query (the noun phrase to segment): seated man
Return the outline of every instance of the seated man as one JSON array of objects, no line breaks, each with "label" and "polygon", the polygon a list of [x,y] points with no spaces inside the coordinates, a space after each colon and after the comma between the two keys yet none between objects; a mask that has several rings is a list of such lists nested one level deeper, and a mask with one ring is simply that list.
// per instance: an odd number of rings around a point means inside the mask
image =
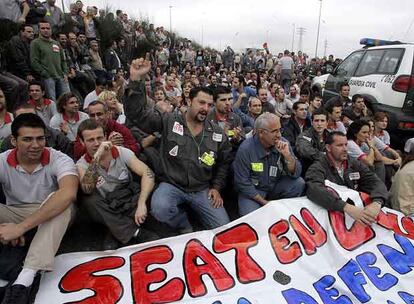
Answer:
[{"label": "seated man", "polygon": [[43,84],[39,81],[33,81],[29,83],[29,94],[30,98],[27,103],[28,103],[34,107],[37,115],[41,117],[47,126],[49,125],[51,119],[57,112],[55,101],[45,98],[45,88]]},{"label": "seated man", "polygon": [[214,93],[215,107],[208,115],[207,119],[220,126],[224,130],[232,144],[234,148],[237,148],[242,140],[244,139],[244,132],[242,126],[242,122],[240,117],[232,111],[233,97],[232,99],[231,89],[227,87],[220,86],[215,89]]},{"label": "seated man", "polygon": [[86,111],[90,103],[98,99],[98,97],[103,91],[107,89],[108,86],[106,78],[97,78],[95,81],[95,89],[92,91],[85,97],[83,105],[83,110]]},{"label": "seated man", "polygon": [[311,128],[311,121],[307,116],[307,112],[308,106],[304,101],[299,101],[293,104],[292,110],[292,114],[288,121],[284,124],[283,131],[283,137],[288,140],[295,153],[296,148],[295,143],[296,145],[296,140],[300,133],[307,130],[307,129]]},{"label": "seated man", "polygon": [[240,215],[245,215],[257,209],[261,206],[267,204],[269,200],[285,198],[297,197],[303,194],[305,186],[304,180],[300,177],[301,171],[301,165],[293,153],[288,141],[281,136],[280,129],[281,129],[280,118],[274,114],[267,112],[258,117],[255,122],[255,135],[245,140],[239,148],[234,163],[234,183],[239,193],[239,197],[238,202]]},{"label": "seated man", "polygon": [[[94,220],[107,226],[115,238],[123,244],[136,240],[140,233],[140,227],[144,222],[147,216],[146,202],[154,186],[154,174],[145,164],[138,159],[131,150],[120,146],[116,146],[106,139],[102,125],[90,119],[81,123],[78,130],[79,137],[87,152],[77,162],[81,188],[85,194],[80,201]],[[132,181],[131,171],[141,177],[141,187]]]},{"label": "seated man", "polygon": [[[50,147],[54,149],[62,152],[72,158],[73,158],[73,152],[74,148],[73,142],[70,141],[63,133],[48,126],[46,126],[45,131],[45,146]],[[32,105],[28,104],[23,104],[17,108],[14,113],[15,117],[25,113],[30,113],[38,115],[35,109]],[[12,134],[11,136],[6,137],[1,144],[0,149],[0,153],[8,150],[14,148],[12,142]]]},{"label": "seated man", "polygon": [[[358,222],[369,225],[375,222],[381,208],[388,198],[388,192],[383,182],[366,166],[360,161],[349,158],[347,147],[348,142],[345,134],[335,131],[328,134],[325,142],[327,154],[318,161],[312,164],[306,173],[307,191],[307,197],[315,203],[329,210],[345,212]],[[364,208],[360,208],[342,200],[325,187],[325,180],[328,180],[339,185],[342,185],[354,190],[368,193],[374,202]]]},{"label": "seated man", "polygon": [[312,127],[306,130],[299,135],[296,141],[296,153],[301,161],[303,168],[303,173],[306,173],[307,170],[312,163],[320,159],[325,153],[325,141],[328,131],[326,130],[327,126],[328,113],[322,108],[319,108],[314,111],[312,115]]},{"label": "seated man", "polygon": [[334,131],[339,131],[345,134],[346,134],[347,131],[344,125],[340,120],[341,120],[343,105],[342,107],[342,103],[339,99],[333,101],[326,105],[325,104],[325,108],[328,113],[328,125],[327,130],[331,132]]},{"label": "seated man", "polygon": [[[107,104],[101,101],[94,101],[89,104],[88,108],[89,117],[94,120],[103,127],[106,137],[110,141],[115,145],[122,146],[129,149],[137,155],[139,154],[139,149],[137,143],[129,129],[123,125],[120,124],[111,118],[111,113],[109,112]],[[79,159],[86,151],[84,146],[77,136],[75,143],[75,160]]]},{"label": "seated man", "polygon": [[83,112],[79,111],[79,100],[73,93],[69,92],[63,94],[58,98],[57,103],[57,109],[58,113],[53,116],[50,121],[50,127],[60,131],[71,141],[75,141],[77,134],[77,130],[81,122],[89,118],[88,114]]},{"label": "seated man", "polygon": [[288,100],[285,96],[285,92],[283,88],[276,89],[275,107],[274,105],[276,115],[280,117],[285,120],[290,118],[290,113],[293,105],[290,100]]},{"label": "seated man", "polygon": [[363,96],[359,94],[355,94],[352,98],[352,106],[350,106],[344,109],[342,114],[347,116],[349,119],[353,121],[364,118],[364,117],[368,117],[372,116],[372,112],[369,110],[365,104],[365,100]]},{"label": "seated man", "polygon": [[42,119],[34,114],[20,114],[12,123],[13,144],[16,148],[0,154],[0,181],[6,197],[6,204],[0,204],[0,239],[2,243],[24,244],[24,234],[37,226],[37,231],[29,248],[22,270],[15,281],[7,289],[2,304],[28,303],[31,286],[37,271],[53,271],[54,257],[73,214],[72,204],[75,200],[79,183],[76,168],[72,160],[66,155],[51,148],[45,148],[45,125]]},{"label": "seated man", "polygon": [[194,211],[205,228],[212,229],[228,223],[229,219],[226,211],[223,206],[223,200],[219,191],[224,188],[231,161],[231,146],[223,130],[216,124],[206,119],[213,104],[213,97],[209,88],[201,87],[192,89],[189,96],[190,100],[187,111],[183,114],[178,112],[159,114],[145,108],[145,85],[144,80],[151,67],[150,62],[142,59],[137,59],[132,62],[130,69],[130,82],[124,103],[127,121],[130,125],[139,127],[148,133],[160,132],[162,136],[160,142],[161,167],[163,172],[160,185],[153,194],[151,204],[151,213],[158,220],[174,228],[187,231],[192,229],[187,216],[182,207],[186,205]]},{"label": "seated man", "polygon": [[263,114],[265,112],[275,113],[275,109],[273,105],[268,101],[268,93],[267,89],[263,88],[259,88],[258,91],[258,98],[262,103],[262,110]]},{"label": "seated man", "polygon": [[252,97],[249,99],[248,106],[248,113],[246,114],[241,111],[240,110],[237,102],[233,105],[233,109],[236,114],[241,118],[243,126],[245,133],[250,132],[254,127],[254,123],[256,119],[262,112],[262,102],[256,97]]}]

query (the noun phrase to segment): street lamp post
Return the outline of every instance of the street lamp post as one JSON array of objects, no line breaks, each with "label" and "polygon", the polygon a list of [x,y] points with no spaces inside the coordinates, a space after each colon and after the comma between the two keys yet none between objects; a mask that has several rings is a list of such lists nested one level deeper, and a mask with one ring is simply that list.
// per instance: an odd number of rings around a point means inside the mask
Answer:
[{"label": "street lamp post", "polygon": [[295,23],[291,24],[293,25],[292,38],[292,42],[291,51],[294,52],[294,46],[295,34],[296,28]]},{"label": "street lamp post", "polygon": [[321,16],[322,4],[322,0],[318,0],[320,1],[319,16],[318,23],[317,36],[316,43],[315,54],[315,58],[317,58],[318,48],[319,39],[320,29]]},{"label": "street lamp post", "polygon": [[169,8],[169,17],[170,25],[169,23],[170,31],[170,35],[172,32],[172,14],[171,10],[173,6],[170,5]]}]

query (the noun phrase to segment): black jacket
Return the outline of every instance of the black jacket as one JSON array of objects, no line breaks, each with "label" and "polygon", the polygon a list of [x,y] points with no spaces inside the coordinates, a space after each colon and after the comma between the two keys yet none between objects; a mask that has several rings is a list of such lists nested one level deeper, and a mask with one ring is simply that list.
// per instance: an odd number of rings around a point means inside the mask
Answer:
[{"label": "black jacket", "polygon": [[13,74],[25,80],[28,75],[33,75],[32,73],[30,59],[30,47],[29,42],[23,41],[19,35],[17,35],[12,37],[8,45],[7,54],[7,66],[9,71]]},{"label": "black jacket", "polygon": [[117,69],[122,68],[122,64],[121,60],[115,50],[111,49],[109,49],[105,52],[104,59],[104,63],[106,70],[110,73],[115,73]]},{"label": "black jacket", "polygon": [[[306,171],[312,163],[320,159],[324,156],[325,152],[325,141],[320,142],[317,132],[312,127],[302,132],[297,138],[296,141],[296,155],[301,161],[303,168],[303,172],[307,172]],[[325,129],[325,135],[327,132]]]},{"label": "black jacket", "polygon": [[[302,132],[300,127],[293,114],[288,121],[284,124],[283,129],[283,137],[288,140],[295,153],[296,153],[295,148],[296,144],[296,140],[300,133]],[[303,131],[307,130],[307,129],[311,128],[311,123],[309,119],[306,119],[303,127]]]},{"label": "black jacket", "polygon": [[352,160],[348,158],[347,165],[343,175],[344,179],[340,177],[337,170],[333,164],[329,161],[327,156],[325,155],[318,161],[312,164],[307,171],[305,179],[307,186],[306,196],[312,201],[328,210],[342,211],[346,203],[325,188],[325,180],[328,180],[339,185],[342,185],[354,190],[368,193],[372,199],[380,201],[384,204],[388,198],[389,195],[385,185],[377,176],[377,175],[361,162],[357,160]]},{"label": "black jacket", "polygon": [[169,183],[181,189],[186,192],[192,192],[201,191],[213,187],[218,190],[222,189],[225,185],[228,172],[232,161],[231,150],[232,149],[227,137],[222,129],[216,124],[206,119],[204,125],[203,131],[195,137],[192,136],[187,126],[183,115],[179,112],[167,113],[161,114],[153,110],[147,110],[145,106],[146,102],[145,85],[142,81],[140,82],[131,82],[128,87],[125,95],[124,106],[128,127],[136,126],[148,133],[161,132],[161,137],[160,150],[161,166],[163,174],[161,180]]}]

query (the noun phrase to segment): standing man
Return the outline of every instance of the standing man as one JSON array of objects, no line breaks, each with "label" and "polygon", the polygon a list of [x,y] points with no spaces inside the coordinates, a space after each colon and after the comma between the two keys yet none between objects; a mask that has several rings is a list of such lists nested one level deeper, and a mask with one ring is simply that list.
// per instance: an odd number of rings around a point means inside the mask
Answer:
[{"label": "standing man", "polygon": [[0,19],[7,19],[12,21],[18,23],[22,24],[26,22],[26,18],[29,13],[30,9],[28,2],[29,1],[23,0],[4,0],[0,1]]},{"label": "standing man", "polygon": [[34,80],[33,74],[31,66],[30,55],[30,44],[34,37],[34,31],[32,26],[28,25],[21,25],[20,29],[19,34],[12,37],[10,41],[8,52],[7,64],[9,69],[11,73],[24,80],[29,82]]},{"label": "standing man", "polygon": [[63,50],[59,43],[51,38],[52,32],[50,23],[42,20],[39,24],[39,38],[34,39],[31,45],[31,50],[30,55],[32,68],[36,73],[40,75],[45,84],[47,96],[51,99],[54,100],[62,94],[70,91],[67,74],[68,74],[68,68],[66,64]]},{"label": "standing man", "polygon": [[281,129],[280,118],[274,114],[270,113],[264,113],[255,120],[255,135],[245,140],[239,148],[234,163],[234,182],[235,186],[238,190],[239,196],[238,202],[240,215],[245,215],[268,203],[269,200],[295,197],[299,197],[303,194],[305,187],[305,181],[300,177],[301,171],[301,165],[293,153],[288,141],[281,136]]},{"label": "standing man", "polygon": [[14,121],[12,125],[13,144],[16,148],[0,154],[0,181],[6,197],[6,204],[0,204],[0,239],[2,243],[24,244],[24,234],[28,231],[37,227],[37,231],[29,248],[23,267],[16,280],[8,286],[2,304],[28,303],[31,287],[35,276],[38,271],[52,271],[55,255],[65,232],[73,215],[73,202],[75,201],[79,182],[75,165],[68,156],[51,148],[45,148],[45,125],[41,118],[34,114],[20,114]]},{"label": "standing man", "polygon": [[[356,221],[365,225],[370,225],[375,222],[381,208],[385,203],[388,198],[388,192],[384,184],[377,176],[377,175],[361,162],[348,157],[347,139],[345,134],[335,131],[328,134],[326,141],[326,155],[311,165],[306,174],[307,192],[307,197],[315,203],[328,210],[344,212],[349,215]],[[325,180],[359,191],[367,192],[371,197],[374,202],[363,208],[359,207],[344,201],[326,188],[325,184]]]},{"label": "standing man", "polygon": [[220,190],[224,188],[231,161],[231,146],[223,130],[217,125],[206,119],[213,105],[213,97],[211,92],[208,88],[202,87],[195,88],[190,91],[188,110],[184,114],[176,113],[165,113],[161,115],[145,109],[145,85],[143,81],[151,66],[150,62],[142,59],[137,59],[132,62],[130,70],[130,84],[125,102],[125,113],[130,123],[141,128],[148,133],[158,132],[162,133],[160,146],[161,166],[163,170],[162,182],[153,194],[151,204],[151,212],[154,217],[174,228],[187,230],[192,229],[182,205],[187,205],[197,214],[198,218],[205,228],[210,229],[224,225],[230,221],[224,208]]},{"label": "standing man", "polygon": [[55,5],[56,1],[57,0],[46,0],[43,4],[47,11],[45,16],[44,19],[49,22],[52,28],[52,33],[56,33],[60,31],[64,23],[64,15],[61,9]]},{"label": "standing man", "polygon": [[294,68],[294,62],[290,55],[290,54],[289,50],[285,50],[284,53],[283,57],[279,60],[279,63],[281,71],[280,79],[281,81],[281,85],[285,92],[289,91],[290,83],[291,81]]}]

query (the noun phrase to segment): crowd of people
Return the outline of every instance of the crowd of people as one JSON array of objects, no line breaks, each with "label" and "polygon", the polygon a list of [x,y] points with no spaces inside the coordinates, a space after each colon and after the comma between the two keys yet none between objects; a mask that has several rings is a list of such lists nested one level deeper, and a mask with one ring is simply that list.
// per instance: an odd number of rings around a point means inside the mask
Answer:
[{"label": "crowd of people", "polygon": [[[89,215],[90,221],[105,225],[119,246],[190,232],[197,228],[212,229],[229,223],[230,219],[248,214],[274,200],[307,195],[309,199],[327,209],[346,213],[363,225],[373,225],[382,206],[394,208],[409,216],[414,216],[414,150],[400,151],[391,146],[387,112],[372,113],[361,94],[349,97],[350,87],[346,82],[341,85],[339,96],[323,102],[321,94],[310,89],[310,76],[332,71],[341,60],[332,57],[311,59],[301,52],[296,54],[289,51],[272,54],[267,47],[236,53],[228,46],[223,52],[194,46],[191,41],[177,38],[160,27],[131,20],[120,10],[113,14],[89,6],[84,13],[81,0],[71,4],[69,13],[65,14],[50,0],[45,2],[5,0],[0,3],[0,16],[20,24],[19,32],[9,40],[3,51],[0,78],[0,180],[5,198],[0,205],[0,239],[3,246],[26,246],[25,260],[10,272],[2,303],[28,303],[33,282],[39,271],[52,271],[54,258],[66,231],[80,211]],[[373,202],[363,208],[342,200],[325,186],[325,180],[370,194]],[[105,40],[102,25],[115,23],[117,37]],[[39,20],[29,19],[35,6]],[[237,209],[237,214],[229,214],[229,210]]]}]

